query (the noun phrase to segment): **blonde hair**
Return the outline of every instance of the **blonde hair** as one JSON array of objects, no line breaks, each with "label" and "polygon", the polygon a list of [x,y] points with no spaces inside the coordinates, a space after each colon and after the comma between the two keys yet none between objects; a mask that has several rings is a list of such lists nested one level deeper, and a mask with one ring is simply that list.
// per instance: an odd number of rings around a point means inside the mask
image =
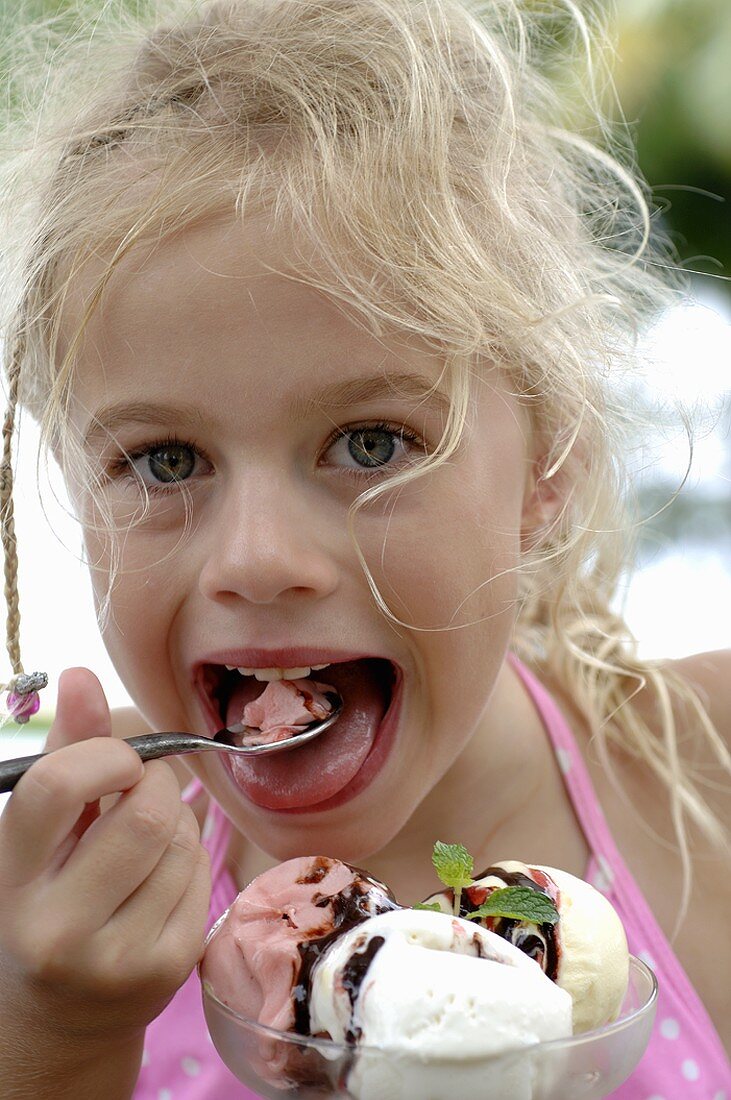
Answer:
[{"label": "blonde hair", "polygon": [[[645,761],[668,787],[685,870],[689,871],[686,816],[719,843],[723,832],[678,753],[673,700],[689,704],[715,755],[728,766],[728,756],[698,698],[680,676],[637,657],[635,642],[612,604],[631,541],[622,463],[633,424],[614,378],[633,366],[633,340],[647,318],[677,295],[663,239],[650,233],[651,213],[622,128],[611,128],[598,106],[605,73],[595,48],[595,10],[568,0],[550,7],[509,0],[216,0],[207,4],[158,3],[143,21],[117,11],[117,18],[58,29],[48,21],[16,39],[14,100],[22,107],[5,131],[14,155],[4,158],[3,189],[8,197],[2,240],[10,288],[5,321],[7,369],[65,469],[81,470],[84,457],[66,425],[75,349],[112,272],[136,241],[156,240],[230,204],[239,215],[267,209],[275,227],[294,223],[315,246],[317,269],[301,254],[289,273],[356,309],[371,331],[417,335],[442,356],[453,405],[439,448],[422,464],[362,493],[348,515],[352,537],[357,510],[380,495],[451,460],[469,412],[472,380],[488,369],[499,368],[529,411],[535,437],[542,446],[542,489],[555,485],[565,502],[557,518],[538,532],[521,565],[514,647],[526,660],[557,678],[589,720],[600,750],[610,741]],[[60,316],[70,288],[87,261],[110,254],[76,336],[59,356]],[[559,40],[584,55],[583,98],[573,117],[549,75]],[[647,683],[661,700],[662,728],[651,731],[632,698]],[[408,627],[388,609],[358,548],[375,600],[392,621]]]}]

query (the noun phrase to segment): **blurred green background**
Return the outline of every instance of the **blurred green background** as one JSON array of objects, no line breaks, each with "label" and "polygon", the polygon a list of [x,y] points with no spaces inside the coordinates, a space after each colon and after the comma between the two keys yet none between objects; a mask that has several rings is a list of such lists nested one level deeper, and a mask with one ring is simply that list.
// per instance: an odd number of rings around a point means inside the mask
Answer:
[{"label": "blurred green background", "polygon": [[[729,277],[731,269],[731,0],[597,0],[579,5],[583,10],[604,12],[613,30],[617,53],[612,68],[619,101],[636,140],[640,163],[683,264],[690,270]],[[0,79],[5,93],[8,87],[7,64],[3,64],[2,42],[13,28],[31,19],[60,14],[71,31],[76,11],[92,17],[105,7],[122,6],[134,12],[147,10],[155,0],[0,0]],[[561,1],[527,0],[528,4],[542,12],[561,8]],[[713,281],[731,303],[731,284],[721,280]],[[555,23],[560,35],[561,19]]]},{"label": "blurred green background", "polygon": [[[731,276],[731,4],[728,0],[622,0],[617,15],[618,44],[617,91],[628,121],[636,120],[636,135],[640,165],[658,201],[666,208],[664,216],[681,259],[690,269]],[[718,280],[715,285],[731,298],[731,284]]]}]

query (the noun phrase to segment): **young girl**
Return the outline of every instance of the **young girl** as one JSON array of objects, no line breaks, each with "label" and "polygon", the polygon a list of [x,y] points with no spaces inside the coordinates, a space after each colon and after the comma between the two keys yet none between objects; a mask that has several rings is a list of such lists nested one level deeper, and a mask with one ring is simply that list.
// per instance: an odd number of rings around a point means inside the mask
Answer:
[{"label": "young girl", "polygon": [[[411,904],[435,889],[429,856],[435,839],[464,843],[480,866],[506,857],[548,864],[587,878],[608,895],[624,920],[631,950],[654,967],[660,986],[656,1031],[640,1067],[615,1095],[624,1100],[721,1100],[729,1091],[729,888],[720,802],[730,759],[721,737],[731,721],[731,651],[662,664],[642,663],[612,600],[631,536],[622,465],[635,415],[615,375],[632,363],[632,333],[673,295],[661,284],[662,250],[647,252],[648,208],[633,173],[607,152],[607,132],[576,119],[581,135],[560,128],[561,105],[542,68],[542,45],[589,32],[583,16],[491,0],[476,15],[453,0],[222,0],[175,9],[148,35],[125,26],[52,45],[43,108],[5,174],[6,359],[9,393],[3,489],[12,678],[9,705],[21,719],[35,702],[20,661],[9,452],[16,402],[38,419],[66,478],[83,531],[104,641],[139,711],[113,716],[91,671],[71,668],[63,675],[46,757],[20,780],[0,821],[0,1068],[4,1097],[161,1100],[252,1097],[223,1066],[206,1036],[195,969],[206,930],[250,878],[283,858],[321,852],[368,868]],[[214,732],[261,681],[296,675],[336,685],[346,704],[340,721],[312,745],[236,769],[213,753],[145,764],[119,738],[145,729]]]}]

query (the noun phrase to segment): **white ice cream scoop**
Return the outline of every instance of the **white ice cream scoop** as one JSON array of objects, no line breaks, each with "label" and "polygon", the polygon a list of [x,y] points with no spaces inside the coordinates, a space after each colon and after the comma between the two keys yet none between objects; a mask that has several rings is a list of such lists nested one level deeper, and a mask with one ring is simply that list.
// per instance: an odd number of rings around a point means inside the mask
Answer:
[{"label": "white ice cream scoop", "polygon": [[[356,1057],[348,1079],[348,1092],[361,1100],[429,1098],[433,1100],[451,1100],[456,1096],[509,1096],[516,1099],[532,1096],[532,1066],[529,1058],[510,1074],[510,1079],[491,1080],[486,1088],[486,1057],[571,1035],[572,998],[547,977],[535,961],[501,937],[471,922],[441,913],[404,909],[376,916],[342,936],[325,953],[313,972],[310,1005],[311,1033],[330,1035],[337,1042],[356,1042]],[[394,1057],[378,1057],[375,1052],[387,1052]]]},{"label": "white ice cream scoop", "polygon": [[[486,918],[481,922],[535,958],[550,977],[573,997],[573,1025],[575,1033],[601,1027],[616,1019],[626,992],[629,978],[629,951],[622,922],[608,899],[590,884],[564,871],[550,867],[507,860],[494,863],[462,891],[461,911],[477,910],[490,892],[511,885],[525,885],[547,893],[555,901],[559,916],[558,924],[549,927],[535,925],[528,921]],[[427,900],[440,905],[444,912],[452,911],[452,891],[444,890]]]}]

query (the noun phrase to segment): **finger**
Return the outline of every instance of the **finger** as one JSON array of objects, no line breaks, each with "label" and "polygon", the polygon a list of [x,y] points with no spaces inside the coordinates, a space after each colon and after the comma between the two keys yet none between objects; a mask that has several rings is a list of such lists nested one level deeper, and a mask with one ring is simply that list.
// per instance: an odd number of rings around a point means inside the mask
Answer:
[{"label": "finger", "polygon": [[157,866],[175,834],[181,810],[180,789],[172,769],[162,761],[152,761],[144,766],[144,777],[130,790],[85,833],[55,878],[46,896],[46,903],[51,906],[67,904],[67,898],[89,898],[89,904],[83,916],[85,930],[92,932],[102,927],[112,915],[138,888]]},{"label": "finger", "polygon": [[19,780],[7,803],[0,821],[0,887],[22,885],[32,880],[48,867],[59,847],[72,830],[87,804],[104,795],[129,790],[144,777],[144,766],[138,755],[122,741],[104,737],[68,746],[39,759]]},{"label": "finger", "polygon": [[174,957],[178,954],[182,954],[185,960],[184,967],[186,976],[201,957],[203,952],[209,915],[211,892],[210,856],[206,849],[201,848],[195,870],[187,889],[170,915],[155,945],[158,950],[165,950]]},{"label": "finger", "polygon": [[[134,963],[138,970],[146,974],[149,980],[173,989],[182,986],[203,954],[209,911],[211,887],[209,852],[200,847],[191,879],[156,941],[149,940],[146,931],[134,933]],[[96,936],[102,951],[113,958],[119,954],[120,939],[116,935],[107,949],[101,936]]]},{"label": "finger", "polygon": [[[50,728],[45,747],[46,752],[92,737],[111,736],[111,713],[102,687],[96,676],[87,668],[71,668],[63,671],[60,677],[55,718]],[[70,838],[65,847],[63,853],[59,853],[59,865],[67,858],[75,845],[75,839],[80,837],[100,814],[100,802],[96,799],[86,805],[72,829]]]},{"label": "finger", "polygon": [[97,677],[87,668],[71,668],[63,671],[60,677],[56,713],[46,741],[45,751],[49,752],[66,745],[91,738],[111,736],[111,715],[103,689]]},{"label": "finger", "polygon": [[189,885],[200,859],[200,831],[194,814],[188,805],[182,803],[180,816],[174,836],[162,857],[145,881],[126,900],[111,917],[107,925],[109,934],[127,939],[144,928],[144,934],[151,944],[156,941]]}]

